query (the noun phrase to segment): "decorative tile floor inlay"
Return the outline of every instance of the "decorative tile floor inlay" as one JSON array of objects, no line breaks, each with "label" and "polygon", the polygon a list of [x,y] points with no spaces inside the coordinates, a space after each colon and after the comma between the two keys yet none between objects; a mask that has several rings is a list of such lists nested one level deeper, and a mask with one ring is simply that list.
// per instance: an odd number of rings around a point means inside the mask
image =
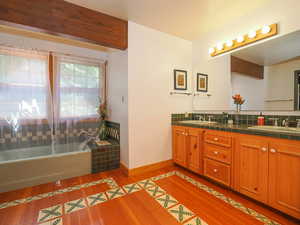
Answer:
[{"label": "decorative tile floor inlay", "polygon": [[128,194],[131,193],[142,190],[142,188],[136,183],[132,184],[124,185],[123,188]]},{"label": "decorative tile floor inlay", "polygon": [[178,171],[172,171],[167,173],[156,176],[131,184],[124,185],[122,188],[111,178],[107,178],[61,189],[51,192],[41,194],[0,204],[0,209],[9,207],[60,194],[88,187],[102,183],[106,183],[110,188],[108,191],[94,194],[83,198],[64,203],[64,212],[63,211],[62,205],[57,205],[47,208],[39,210],[38,221],[39,225],[63,225],[62,219],[63,213],[69,213],[92,206],[120,197],[136,192],[145,190],[154,200],[164,208],[178,221],[184,225],[209,225],[190,210],[160,187],[154,182],[175,175],[183,179],[189,183],[202,190],[229,204],[234,207],[264,223],[264,225],[281,225],[256,211],[246,207],[242,204],[209,187]]},{"label": "decorative tile floor inlay", "polygon": [[197,217],[193,218],[194,219],[187,221],[189,222],[184,223],[184,225],[209,225],[204,221],[199,218],[200,217]]},{"label": "decorative tile floor inlay", "polygon": [[182,222],[187,220],[193,217],[194,215],[194,213],[192,212],[183,205],[182,204],[178,204],[180,205],[177,205],[168,209],[168,211],[171,215],[175,217],[177,221]]},{"label": "decorative tile floor inlay", "polygon": [[141,187],[145,189],[149,187],[155,186],[156,184],[152,181],[150,180],[152,179],[145,179],[147,180],[143,180],[137,183],[140,185],[141,185]]},{"label": "decorative tile floor inlay", "polygon": [[62,216],[62,205],[56,205],[46,208],[42,209],[39,211],[38,220],[39,224],[41,222],[44,222],[52,219],[58,217]]},{"label": "decorative tile floor inlay", "polygon": [[106,183],[112,190],[112,188],[116,188],[119,186],[118,185],[113,178],[105,178],[103,179],[102,179],[86,183],[79,185],[77,185],[54,191],[36,195],[37,196],[31,196],[26,198],[15,200],[9,202],[5,202],[0,204],[0,209],[6,208],[14,206],[25,203],[28,203],[37,200],[45,198],[54,196],[55,195],[61,194],[69,192],[83,188],[85,188],[99,184]]},{"label": "decorative tile floor inlay", "polygon": [[162,207],[167,208],[171,207],[179,203],[178,202],[178,201],[170,195],[169,194],[165,194],[165,195],[159,197],[155,199]]},{"label": "decorative tile floor inlay", "polygon": [[105,194],[103,193],[96,193],[98,194],[91,195],[87,197],[88,205],[91,206],[99,204],[104,202],[107,201],[107,198]]},{"label": "decorative tile floor inlay", "polygon": [[113,188],[115,189],[111,189],[108,191],[106,193],[108,197],[108,199],[111,199],[109,200],[116,198],[121,197],[126,194],[121,188]]},{"label": "decorative tile floor inlay", "polygon": [[85,199],[83,198],[75,200],[68,202],[67,201],[64,205],[65,209],[65,213],[71,213],[87,207],[86,204]]},{"label": "decorative tile floor inlay", "polygon": [[63,225],[61,216],[60,218],[57,218],[53,220],[49,221],[48,221],[44,223],[38,224],[41,225]]},{"label": "decorative tile floor inlay", "polygon": [[157,197],[166,193],[163,189],[156,185],[157,186],[153,186],[145,190],[151,195],[151,196],[155,198],[156,197]]}]

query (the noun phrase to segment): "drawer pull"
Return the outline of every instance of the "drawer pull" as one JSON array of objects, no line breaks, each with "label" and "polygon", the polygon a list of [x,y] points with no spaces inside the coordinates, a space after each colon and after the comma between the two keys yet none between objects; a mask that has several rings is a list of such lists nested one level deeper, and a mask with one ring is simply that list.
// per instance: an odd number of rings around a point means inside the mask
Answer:
[{"label": "drawer pull", "polygon": [[262,150],[264,152],[268,151],[267,150],[267,148],[266,147],[262,147],[261,151]]},{"label": "drawer pull", "polygon": [[219,171],[217,169],[213,169],[213,172],[217,173]]},{"label": "drawer pull", "polygon": [[214,154],[217,155],[220,153],[218,151],[214,151]]},{"label": "drawer pull", "polygon": [[214,141],[218,141],[219,139],[218,138],[214,138]]},{"label": "drawer pull", "polygon": [[274,149],[270,149],[271,154],[272,153],[276,153],[277,151]]}]

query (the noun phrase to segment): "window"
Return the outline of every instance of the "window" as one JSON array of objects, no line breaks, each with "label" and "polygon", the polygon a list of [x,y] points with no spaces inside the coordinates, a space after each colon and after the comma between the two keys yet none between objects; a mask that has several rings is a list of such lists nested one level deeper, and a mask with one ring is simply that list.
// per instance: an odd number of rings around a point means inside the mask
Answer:
[{"label": "window", "polygon": [[30,52],[0,49],[0,119],[11,120],[45,118],[47,117],[47,108],[48,84],[47,56],[41,54]]},{"label": "window", "polygon": [[52,54],[6,48],[0,46],[0,120],[15,121],[26,119],[47,119],[52,118],[54,114],[56,119],[75,118],[93,118],[98,117],[97,109],[98,109],[100,98],[103,97],[104,64],[94,60],[58,55],[52,56]]},{"label": "window", "polygon": [[99,99],[101,95],[100,86],[101,77],[102,71],[100,66],[86,63],[78,62],[72,62],[64,60],[59,60],[57,65],[59,69],[59,85],[58,89],[59,93],[59,114],[61,118],[78,117],[90,117],[97,116],[97,108],[99,104]]}]

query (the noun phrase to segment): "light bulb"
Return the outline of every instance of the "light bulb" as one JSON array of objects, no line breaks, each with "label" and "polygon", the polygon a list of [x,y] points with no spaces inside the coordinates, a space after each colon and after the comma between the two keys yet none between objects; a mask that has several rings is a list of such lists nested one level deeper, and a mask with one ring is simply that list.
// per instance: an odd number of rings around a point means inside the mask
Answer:
[{"label": "light bulb", "polygon": [[239,36],[238,38],[237,36],[237,41],[238,43],[242,43],[244,40],[244,36]]},{"label": "light bulb", "polygon": [[267,25],[266,25],[262,27],[261,32],[262,34],[266,34],[270,32],[271,31],[271,27]]},{"label": "light bulb", "polygon": [[251,38],[251,39],[256,37],[256,31],[251,31],[248,33],[248,37]]},{"label": "light bulb", "polygon": [[219,51],[223,50],[224,46],[222,43],[218,43],[220,44],[217,44],[217,48]]},{"label": "light bulb", "polygon": [[232,47],[233,45],[233,41],[232,40],[228,40],[226,43],[227,48],[228,47]]},{"label": "light bulb", "polygon": [[211,54],[215,52],[215,48],[213,47],[211,48],[209,48],[209,54]]}]

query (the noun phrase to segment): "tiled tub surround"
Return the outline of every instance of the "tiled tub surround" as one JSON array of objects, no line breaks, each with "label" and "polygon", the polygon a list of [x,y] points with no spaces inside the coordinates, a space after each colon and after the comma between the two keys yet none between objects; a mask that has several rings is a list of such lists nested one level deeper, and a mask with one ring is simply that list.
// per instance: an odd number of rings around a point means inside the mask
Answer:
[{"label": "tiled tub surround", "polygon": [[[79,141],[81,137],[78,134],[83,130],[87,131],[90,133],[96,133],[98,124],[90,122],[86,123],[78,124],[77,129],[74,129],[74,134],[60,133],[60,140],[53,150],[45,140],[45,135],[38,138],[35,147],[21,147],[26,145],[26,143],[32,139],[22,140],[21,136],[19,141],[16,147],[8,150],[4,147],[11,147],[11,138],[4,144],[0,144],[1,148],[0,153],[0,192],[2,192],[39,184],[66,178],[88,174],[92,171],[92,166],[96,163],[97,167],[93,171],[102,171],[119,167],[120,154],[119,139],[120,137],[119,124],[107,121],[107,138],[112,144],[108,146],[101,146],[100,154],[107,153],[102,158],[96,157],[92,159],[92,155],[95,151],[98,152],[97,148],[91,142],[89,146],[93,149],[87,148],[81,149]],[[64,130],[65,125],[61,125],[60,131]],[[44,132],[49,132],[48,128],[45,126]],[[74,142],[68,142],[72,140]]]},{"label": "tiled tub surround", "polygon": [[106,129],[107,133],[106,135],[107,139],[110,144],[109,145],[105,145],[99,146],[92,142],[89,146],[91,150],[92,154],[92,173],[96,173],[113,169],[119,168],[120,166],[120,124],[114,122],[108,121],[106,121]]},{"label": "tiled tub surround", "polygon": [[[172,176],[177,176],[185,181],[187,185],[191,185],[200,190],[212,195],[221,201],[230,205],[234,208],[252,217],[266,225],[279,225],[281,224],[249,208],[227,196],[184,174],[179,171],[171,171],[169,172],[120,186],[115,181],[113,178],[106,178],[89,182],[80,185],[70,186],[66,188],[57,190],[53,192],[43,193],[38,195],[6,202],[0,204],[0,210],[4,210],[8,208],[24,204],[29,204],[34,201],[39,201],[44,199],[42,198],[53,198],[57,195],[64,195],[70,192],[82,189],[87,189],[101,183],[107,183],[109,188],[108,190],[82,196],[77,199],[48,206],[45,208],[40,208],[32,219],[36,219],[36,222],[42,225],[55,224],[60,225],[64,224],[64,217],[69,214],[71,216],[75,211],[82,210],[86,213],[88,212],[83,210],[98,205],[103,204],[114,199],[126,197],[126,196],[136,192],[145,191],[164,209],[168,212],[170,216],[175,218],[175,220],[184,225],[208,225],[205,221],[190,209],[184,205],[184,203],[176,199],[176,195],[172,195],[165,189],[159,186],[158,181],[165,179],[172,178]],[[33,224],[29,220],[28,223]]]},{"label": "tiled tub surround", "polygon": [[[172,114],[171,119],[172,125],[184,125],[179,121],[190,120],[198,120],[200,115],[208,121],[208,116],[212,116],[210,120],[218,123],[216,124],[208,124],[202,125],[190,123],[185,123],[184,126],[209,129],[216,130],[233,132],[245,134],[248,134],[264,136],[277,138],[281,138],[295,140],[300,140],[300,133],[284,132],[278,132],[266,131],[260,130],[248,129],[248,127],[257,125],[257,119],[258,115],[242,114],[228,114],[228,116],[221,113],[219,114],[197,113],[189,113],[187,118],[184,114]],[[265,125],[272,125],[275,123],[269,119],[272,118],[277,118],[279,119],[278,123],[280,124],[283,120],[288,118],[291,126],[296,126],[296,119],[300,119],[300,116],[294,116],[288,115],[290,116],[276,115],[264,115],[265,119]],[[227,121],[232,119],[234,123],[233,125],[229,125]]]}]

